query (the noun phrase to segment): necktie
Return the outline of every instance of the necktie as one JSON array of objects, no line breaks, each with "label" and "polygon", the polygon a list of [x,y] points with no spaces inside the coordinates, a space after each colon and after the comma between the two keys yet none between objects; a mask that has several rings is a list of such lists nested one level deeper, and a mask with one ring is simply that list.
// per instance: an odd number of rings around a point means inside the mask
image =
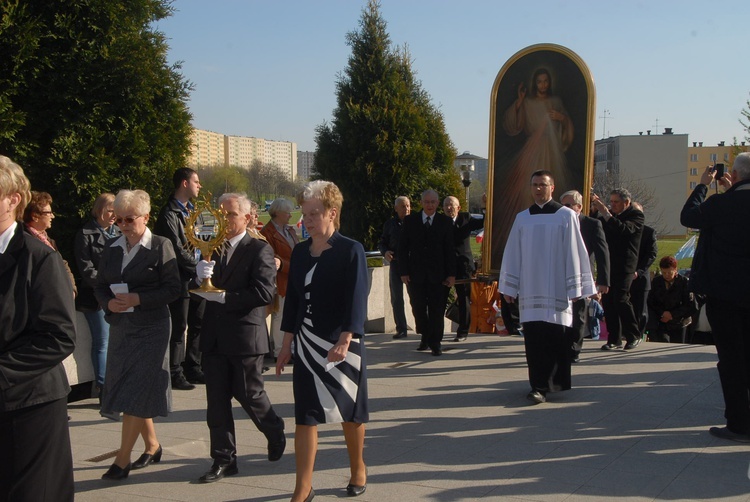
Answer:
[{"label": "necktie", "polygon": [[431,226],[431,216],[427,216],[426,219],[425,223],[425,227],[428,228]]},{"label": "necktie", "polygon": [[229,260],[229,254],[232,248],[231,242],[227,241],[225,250],[220,261],[221,268],[223,269],[226,267]]}]

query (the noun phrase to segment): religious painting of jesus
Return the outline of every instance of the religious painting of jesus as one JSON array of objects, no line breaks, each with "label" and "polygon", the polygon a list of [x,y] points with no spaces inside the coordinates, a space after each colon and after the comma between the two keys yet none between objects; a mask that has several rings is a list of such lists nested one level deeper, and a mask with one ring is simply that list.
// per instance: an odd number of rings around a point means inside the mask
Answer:
[{"label": "religious painting of jesus", "polygon": [[505,242],[517,213],[529,207],[532,202],[529,187],[531,173],[540,169],[548,170],[554,174],[556,195],[574,189],[584,194],[584,205],[588,208],[588,197],[592,181],[594,133],[595,95],[593,79],[585,63],[573,52],[561,45],[541,44],[523,49],[510,58],[499,72],[494,84],[491,97],[487,223],[483,245],[483,255],[491,258],[483,260],[483,273],[499,272]]}]

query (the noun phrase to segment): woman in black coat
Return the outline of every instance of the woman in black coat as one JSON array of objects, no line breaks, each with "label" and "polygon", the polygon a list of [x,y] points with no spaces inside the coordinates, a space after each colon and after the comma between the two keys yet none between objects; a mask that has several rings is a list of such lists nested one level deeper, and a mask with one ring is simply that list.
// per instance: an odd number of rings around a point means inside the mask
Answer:
[{"label": "woman in black coat", "polygon": [[94,294],[94,289],[97,283],[97,269],[107,241],[120,235],[119,229],[115,224],[114,200],[115,196],[110,193],[103,193],[96,198],[91,213],[93,218],[76,234],[74,242],[74,252],[75,260],[81,280],[79,287],[79,293],[76,299],[76,306],[85,316],[91,335],[92,342],[91,355],[97,389],[101,392],[104,384],[109,334],[109,324],[105,321],[103,309],[99,306]]},{"label": "woman in black coat", "polygon": [[680,343],[684,343],[686,328],[690,323],[694,308],[693,298],[688,289],[688,279],[680,275],[677,270],[677,261],[672,255],[661,258],[660,265],[661,274],[654,277],[650,293],[647,300],[649,311],[649,325],[647,329],[650,341]]},{"label": "woman in black coat", "polygon": [[62,361],[73,352],[75,343],[73,289],[59,253],[24,231],[20,219],[31,197],[29,182],[19,165],[0,155],[0,327],[0,470],[0,500],[72,501],[74,497],[72,458],[68,427],[66,398],[70,389]]}]

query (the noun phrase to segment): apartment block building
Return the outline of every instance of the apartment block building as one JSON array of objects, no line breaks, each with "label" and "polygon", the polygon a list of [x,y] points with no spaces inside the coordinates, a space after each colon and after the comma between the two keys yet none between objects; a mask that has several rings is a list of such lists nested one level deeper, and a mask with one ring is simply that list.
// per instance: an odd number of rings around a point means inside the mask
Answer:
[{"label": "apartment block building", "polygon": [[256,161],[269,165],[274,165],[286,175],[288,179],[293,180],[297,178],[297,145],[293,142],[275,141],[252,137],[226,135],[209,131],[194,129],[192,135],[191,154],[188,160],[189,167],[196,167],[227,166],[231,165],[247,169]]},{"label": "apartment block building", "polygon": [[305,151],[297,151],[297,178],[300,179],[310,180],[314,172],[315,152]]},{"label": "apartment block building", "polygon": [[[726,145],[724,140],[717,145],[713,146],[704,146],[703,142],[692,142],[692,146],[688,146],[687,155],[688,172],[686,189],[688,196],[699,182],[702,174],[707,166],[713,166],[718,163],[724,163],[726,171],[730,171],[732,163],[737,154],[750,151],[750,146],[743,142],[738,145]],[[709,191],[709,195],[715,193],[715,187],[713,183]]]}]

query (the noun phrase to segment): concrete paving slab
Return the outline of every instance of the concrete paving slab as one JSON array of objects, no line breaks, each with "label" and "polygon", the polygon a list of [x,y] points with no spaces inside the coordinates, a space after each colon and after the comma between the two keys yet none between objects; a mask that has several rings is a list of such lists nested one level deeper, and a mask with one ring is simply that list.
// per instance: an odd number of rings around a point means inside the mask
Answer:
[{"label": "concrete paving slab", "polygon": [[[442,358],[416,351],[416,339],[392,340],[390,333],[367,336],[370,411],[365,454],[368,465],[368,489],[360,501],[597,501],[618,498],[634,501],[717,500],[750,502],[750,445],[730,443],[708,435],[708,427],[723,424],[723,407],[714,347],[645,343],[633,351],[612,353],[599,350],[602,342],[586,341],[581,362],[573,367],[573,390],[549,395],[548,403],[532,406],[525,398],[528,388],[522,337],[471,335],[466,342],[447,343]],[[94,399],[69,405],[77,496],[78,501],[288,501],[294,486],[293,403],[290,368],[282,377],[266,374],[266,389],[278,413],[286,419],[288,443],[286,455],[276,464],[266,461],[265,440],[235,402],[240,474],[209,485],[195,482],[210,465],[208,432],[205,422],[205,388],[173,392],[174,409],[168,418],[157,418],[157,433],[165,451],[162,462],[132,473],[124,482],[107,482],[99,479],[113,459],[89,460],[112,453],[119,445],[120,424],[99,417]],[[320,426],[320,445],[314,480],[317,501],[341,499],[349,476],[347,456],[339,424]],[[134,459],[141,453],[137,443]]]}]

